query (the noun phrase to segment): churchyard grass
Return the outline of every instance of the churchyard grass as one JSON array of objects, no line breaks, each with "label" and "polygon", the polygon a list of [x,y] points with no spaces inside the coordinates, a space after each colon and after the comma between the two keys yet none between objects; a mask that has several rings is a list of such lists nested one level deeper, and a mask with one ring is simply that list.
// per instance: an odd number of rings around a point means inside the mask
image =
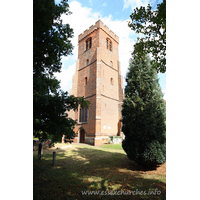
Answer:
[{"label": "churchyard grass", "polygon": [[102,148],[115,149],[119,149],[123,150],[122,145],[123,144],[105,144],[100,147]]},{"label": "churchyard grass", "polygon": [[[60,149],[55,149],[59,146],[67,146],[64,144],[57,144],[54,148],[48,149],[44,149],[43,152],[42,159],[38,160],[37,155],[37,151],[33,151],[33,197],[38,200],[43,199],[132,199],[136,200],[143,199],[166,199],[166,164],[164,164],[155,169],[148,170],[140,166],[128,159],[126,154],[123,150],[94,147],[87,145],[82,145],[70,144],[71,147]],[[56,153],[56,161],[55,166],[52,166],[53,154],[54,150]],[[102,192],[101,195],[94,194],[94,192]],[[94,191],[92,195],[88,193]],[[81,192],[86,192],[85,195]]]}]

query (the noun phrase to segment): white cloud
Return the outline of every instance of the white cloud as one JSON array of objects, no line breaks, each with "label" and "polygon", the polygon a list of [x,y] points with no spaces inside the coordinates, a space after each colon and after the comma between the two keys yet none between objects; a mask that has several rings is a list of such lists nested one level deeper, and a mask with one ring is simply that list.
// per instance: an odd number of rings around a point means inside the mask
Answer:
[{"label": "white cloud", "polygon": [[75,66],[76,61],[78,58],[78,35],[82,33],[92,25],[96,24],[95,23],[99,18],[100,15],[101,17],[101,21],[113,31],[119,38],[119,60],[121,64],[121,72],[124,78],[125,78],[126,73],[129,65],[129,60],[131,56],[131,52],[133,51],[134,39],[130,36],[133,36],[133,32],[128,26],[128,19],[123,21],[117,20],[112,20],[112,15],[111,15],[104,17],[101,16],[101,13],[96,12],[94,13],[91,8],[83,7],[82,7],[80,3],[76,1],[74,1],[69,4],[70,8],[70,11],[73,13],[70,15],[62,15],[63,24],[64,23],[69,23],[71,28],[73,28],[74,32],[74,36],[72,40],[71,40],[74,47],[75,47],[73,51],[73,56],[69,56],[62,59],[64,60],[62,61],[72,59],[75,63],[67,68],[66,66],[62,66],[62,73],[58,74],[57,76],[61,81],[61,86],[62,90],[67,91],[71,90],[72,81],[72,77],[75,72]]},{"label": "white cloud", "polygon": [[60,85],[62,90],[65,92],[66,91],[68,91],[69,93],[69,91],[72,87],[72,79],[75,72],[76,64],[75,62],[74,64],[68,67],[68,69],[64,69],[64,65],[62,65],[61,73],[55,73],[56,78],[60,81],[61,81]]},{"label": "white cloud", "polygon": [[131,0],[124,0],[124,5],[123,10],[127,8],[129,8],[129,6],[130,6],[132,10],[136,8],[137,7],[143,6],[147,6],[149,2],[149,0],[133,0],[135,1]]},{"label": "white cloud", "polygon": [[103,6],[106,6],[107,5],[106,1],[104,4],[103,2]]},{"label": "white cloud", "polygon": [[163,96],[164,94],[163,99],[168,100],[166,99],[167,97],[166,90],[162,90]]}]

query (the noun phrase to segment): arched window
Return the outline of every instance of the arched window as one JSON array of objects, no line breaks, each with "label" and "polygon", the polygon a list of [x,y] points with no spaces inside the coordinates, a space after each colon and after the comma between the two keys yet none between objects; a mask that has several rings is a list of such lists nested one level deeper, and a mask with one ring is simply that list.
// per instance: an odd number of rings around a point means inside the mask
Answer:
[{"label": "arched window", "polygon": [[87,84],[87,77],[85,77],[85,87]]},{"label": "arched window", "polygon": [[89,59],[86,60],[86,65],[89,65]]},{"label": "arched window", "polygon": [[108,50],[112,51],[112,44],[111,40],[107,38],[106,40],[107,48]]},{"label": "arched window", "polygon": [[113,64],[111,60],[110,62],[110,66],[113,67]]},{"label": "arched window", "polygon": [[113,85],[114,85],[114,81],[112,77],[110,80],[110,84]]},{"label": "arched window", "polygon": [[79,122],[87,122],[88,114],[88,108],[84,107],[86,108],[81,108],[80,106],[79,113]]},{"label": "arched window", "polygon": [[92,38],[90,38],[86,40],[86,50],[90,49],[92,46]]}]

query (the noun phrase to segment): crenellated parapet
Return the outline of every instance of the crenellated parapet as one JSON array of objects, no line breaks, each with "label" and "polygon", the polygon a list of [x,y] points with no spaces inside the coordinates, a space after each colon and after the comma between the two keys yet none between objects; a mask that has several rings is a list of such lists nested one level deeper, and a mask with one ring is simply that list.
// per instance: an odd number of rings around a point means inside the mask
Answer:
[{"label": "crenellated parapet", "polygon": [[87,29],[82,33],[78,36],[78,41],[79,41],[86,37],[87,35],[100,28],[101,29],[104,31],[118,43],[119,43],[119,37],[111,30],[105,25],[103,23],[101,20],[98,20],[95,24],[95,25],[90,26],[89,29]]}]

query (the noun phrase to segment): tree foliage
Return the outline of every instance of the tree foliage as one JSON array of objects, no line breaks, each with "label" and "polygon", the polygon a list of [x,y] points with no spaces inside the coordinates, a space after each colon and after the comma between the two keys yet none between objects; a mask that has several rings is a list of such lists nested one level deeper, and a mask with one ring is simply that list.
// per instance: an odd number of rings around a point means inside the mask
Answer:
[{"label": "tree foliage", "polygon": [[151,67],[150,60],[146,55],[144,59],[130,59],[129,70],[126,77],[127,85],[125,89],[125,98],[122,111],[122,121],[123,125],[122,130],[125,135],[125,140],[123,140],[122,146],[127,154],[128,158],[137,162],[137,163],[160,164],[165,162],[166,158],[166,115],[166,108],[165,103],[163,99],[163,95],[158,81],[157,74],[155,69]]},{"label": "tree foliage", "polygon": [[68,139],[73,139],[74,135],[73,129],[76,122],[68,117],[66,111],[73,109],[77,109],[80,103],[82,107],[89,106],[89,102],[85,101],[83,97],[68,96],[68,92],[63,92],[60,88],[60,82],[55,78],[54,73],[57,72],[61,72],[61,57],[69,55],[72,53],[73,46],[70,40],[73,36],[73,29],[70,28],[69,24],[63,24],[61,18],[61,14],[69,15],[70,13],[67,0],[62,0],[59,6],[55,4],[54,0],[34,0],[33,3],[33,132],[34,136],[42,140],[49,138],[54,142],[61,141],[62,135],[65,134]]},{"label": "tree foliage", "polygon": [[130,17],[132,21],[128,23],[129,27],[137,33],[139,33],[143,35],[143,37],[138,39],[137,43],[134,46],[134,50],[132,54],[133,55],[137,57],[140,56],[141,58],[145,56],[146,54],[151,53],[151,54],[153,58],[151,62],[152,66],[159,72],[163,73],[166,72],[166,0],[162,0],[164,1],[162,3],[157,5],[157,10],[152,10],[152,6],[149,4],[146,8],[141,6],[140,8],[136,8],[130,16]]}]

